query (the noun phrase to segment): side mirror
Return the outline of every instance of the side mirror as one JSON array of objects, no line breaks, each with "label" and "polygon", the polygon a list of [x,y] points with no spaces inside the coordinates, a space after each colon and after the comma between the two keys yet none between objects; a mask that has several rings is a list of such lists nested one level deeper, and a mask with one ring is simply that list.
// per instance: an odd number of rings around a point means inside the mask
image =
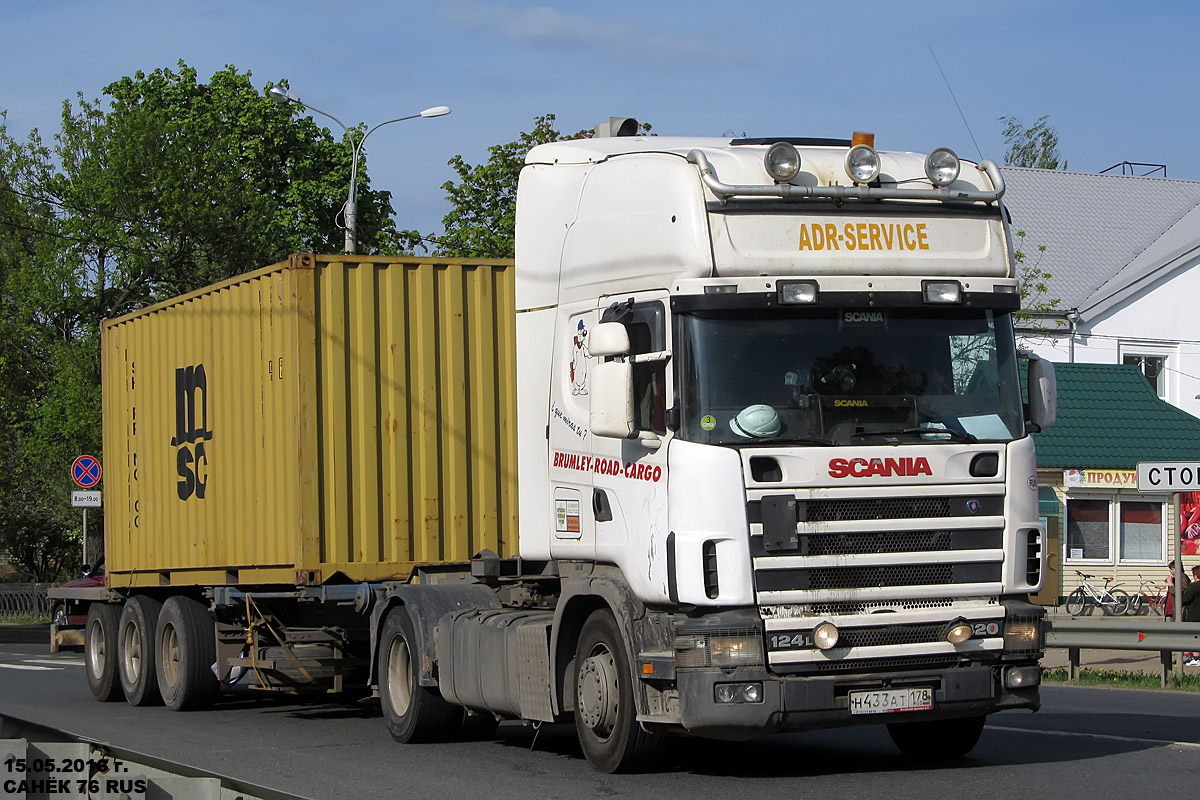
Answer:
[{"label": "side mirror", "polygon": [[630,351],[630,343],[627,328],[620,322],[607,322],[596,325],[591,331],[589,337],[589,352],[592,357],[600,358],[625,355]]},{"label": "side mirror", "polygon": [[[593,369],[591,381],[591,395],[590,428],[593,435],[611,438],[630,438],[634,432],[634,413],[632,364],[626,361],[612,361],[598,363]],[[606,326],[602,324],[593,330],[593,335]],[[595,355],[595,338],[593,338],[591,352]],[[615,325],[624,333],[624,327],[618,323],[610,323]]]},{"label": "side mirror", "polygon": [[1056,424],[1057,394],[1056,373],[1052,362],[1035,357],[1031,357],[1028,367],[1028,400],[1030,421],[1036,432],[1044,431]]}]

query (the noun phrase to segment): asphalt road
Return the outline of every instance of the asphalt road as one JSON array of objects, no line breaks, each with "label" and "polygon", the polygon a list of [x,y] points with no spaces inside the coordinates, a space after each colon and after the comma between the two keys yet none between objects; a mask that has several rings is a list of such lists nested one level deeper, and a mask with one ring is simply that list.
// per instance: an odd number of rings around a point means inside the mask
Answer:
[{"label": "asphalt road", "polygon": [[1190,796],[1200,773],[1200,694],[1052,686],[1044,689],[1041,712],[1007,712],[992,716],[979,745],[968,758],[947,765],[916,765],[897,753],[883,728],[857,728],[778,736],[748,743],[674,739],[663,758],[661,773],[615,777],[594,773],[580,755],[571,726],[546,726],[540,731],[515,723],[502,724],[493,741],[402,746],[390,741],[376,705],[287,699],[249,694],[227,697],[212,711],[187,713],[96,702],[88,692],[80,654],[49,655],[46,645],[29,642],[0,645],[0,712],[308,798],[440,797],[505,799],[615,797],[694,800],[698,797],[930,798],[966,795],[1077,798],[1140,796],[1177,787]]}]

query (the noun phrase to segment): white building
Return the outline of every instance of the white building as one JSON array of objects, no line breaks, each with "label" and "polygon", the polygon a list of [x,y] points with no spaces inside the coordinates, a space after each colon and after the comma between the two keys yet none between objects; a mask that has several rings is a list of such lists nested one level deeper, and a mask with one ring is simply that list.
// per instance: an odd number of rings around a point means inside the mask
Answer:
[{"label": "white building", "polygon": [[1014,230],[1026,233],[1017,246],[1052,276],[1045,297],[1059,299],[1056,316],[1041,323],[1058,330],[1045,336],[1023,332],[1022,344],[1052,361],[1138,365],[1164,400],[1198,417],[1200,412],[1200,271],[1191,269],[1200,262],[1200,182],[1117,175],[1102,175],[1020,168],[1002,169],[1008,189],[1004,199],[1010,213]]}]

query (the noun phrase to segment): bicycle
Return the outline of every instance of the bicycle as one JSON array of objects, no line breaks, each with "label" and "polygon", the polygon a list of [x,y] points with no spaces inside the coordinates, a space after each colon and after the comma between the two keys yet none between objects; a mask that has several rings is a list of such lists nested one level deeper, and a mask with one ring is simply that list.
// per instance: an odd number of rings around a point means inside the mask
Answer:
[{"label": "bicycle", "polygon": [[1116,616],[1124,615],[1127,611],[1130,603],[1130,598],[1128,594],[1115,586],[1110,589],[1109,585],[1114,578],[1104,577],[1104,588],[1098,588],[1088,581],[1096,575],[1084,574],[1076,569],[1075,573],[1082,578],[1082,585],[1073,590],[1066,600],[1066,611],[1072,616],[1078,616],[1088,604],[1089,599],[1095,604],[1100,606],[1104,614]]},{"label": "bicycle", "polygon": [[1167,587],[1152,580],[1147,579],[1139,575],[1139,585],[1135,593],[1131,596],[1127,614],[1132,616],[1140,613],[1143,605],[1147,605],[1157,616],[1164,616],[1167,594]]}]

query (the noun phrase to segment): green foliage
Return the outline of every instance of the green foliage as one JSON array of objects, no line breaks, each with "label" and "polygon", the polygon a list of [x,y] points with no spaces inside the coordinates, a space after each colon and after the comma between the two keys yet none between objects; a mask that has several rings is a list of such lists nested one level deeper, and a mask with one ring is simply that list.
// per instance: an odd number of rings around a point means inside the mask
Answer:
[{"label": "green foliage", "polygon": [[1031,167],[1054,170],[1067,168],[1067,161],[1061,158],[1058,148],[1058,136],[1056,130],[1048,124],[1049,115],[1040,117],[1033,126],[1025,129],[1019,117],[1009,115],[998,118],[1004,123],[1003,135],[1009,148],[1005,158],[1005,166]]},{"label": "green foliage", "polygon": [[563,137],[553,126],[554,114],[536,117],[533,131],[521,133],[516,141],[490,146],[488,162],[473,166],[458,154],[448,162],[458,175],[458,182],[450,181],[442,185],[453,208],[443,219],[445,231],[438,244],[438,253],[448,256],[487,258],[510,258],[514,256],[515,208],[518,178],[528,151],[536,145],[559,140]]},{"label": "green foliage", "polygon": [[[535,118],[533,130],[520,133],[517,141],[491,146],[486,164],[472,165],[458,154],[448,162],[458,175],[458,182],[450,181],[442,185],[453,208],[443,219],[445,233],[438,241],[438,253],[445,256],[487,258],[512,258],[515,251],[515,210],[518,179],[527,153],[534,146],[548,142],[595,137],[595,129],[585,129],[568,136],[562,134],[553,127],[555,115],[547,114]],[[403,243],[411,245],[423,237],[411,231],[403,231]],[[639,135],[651,135],[652,126],[647,123],[639,123]]]},{"label": "green foliage", "polygon": [[[1085,686],[1106,686],[1122,688],[1155,689],[1162,689],[1162,678],[1157,674],[1149,674],[1137,671],[1080,668],[1075,684]],[[1172,672],[1167,678],[1167,688],[1200,693],[1200,674],[1186,673],[1181,677]],[[1070,683],[1068,669],[1061,668],[1044,668],[1042,676],[1044,682],[1063,683]]]},{"label": "green foliage", "polygon": [[[1016,315],[1017,321],[1028,322],[1040,315],[1048,314],[1056,311],[1061,302],[1059,298],[1050,296],[1049,282],[1052,277],[1051,273],[1042,268],[1042,260],[1047,249],[1046,245],[1037,245],[1036,250],[1036,257],[1031,259],[1025,251],[1018,248],[1014,250],[1014,256],[1017,266],[1021,300],[1021,307]],[[1014,234],[1022,240],[1027,236],[1025,231],[1018,231]]]},{"label": "green foliage", "polygon": [[[104,88],[105,101],[80,96],[64,103],[60,129],[48,146],[36,130],[23,142],[11,137],[0,114],[0,543],[26,571],[39,577],[77,563],[81,513],[69,507],[69,465],[79,453],[100,454],[100,321],[283,259],[293,251],[339,252],[345,239],[337,223],[351,173],[352,146],[319,126],[298,106],[280,107],[231,65],[204,82],[182,61],[177,67],[121,78]],[[358,171],[358,234],[361,253],[397,253],[407,240],[395,230],[389,193],[372,190],[363,164]]]}]

